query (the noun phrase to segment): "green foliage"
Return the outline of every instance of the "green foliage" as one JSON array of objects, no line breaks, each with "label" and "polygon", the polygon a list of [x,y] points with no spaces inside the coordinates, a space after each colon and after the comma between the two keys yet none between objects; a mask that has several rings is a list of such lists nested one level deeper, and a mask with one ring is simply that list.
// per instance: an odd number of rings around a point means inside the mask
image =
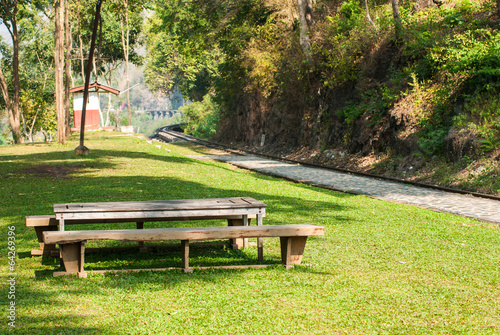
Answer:
[{"label": "green foliage", "polygon": [[447,71],[453,75],[464,75],[475,83],[482,83],[482,87],[494,78],[500,77],[500,32],[487,29],[478,29],[476,30],[469,30],[465,32],[446,39],[443,45],[434,47],[431,54],[431,59],[437,63],[443,71]]},{"label": "green foliage", "polygon": [[218,128],[220,112],[218,106],[211,95],[206,95],[201,102],[195,102],[187,104],[180,109],[182,113],[182,121],[187,124],[185,130],[185,132],[199,138],[208,138],[214,135]]},{"label": "green foliage", "polygon": [[481,146],[481,151],[486,152],[492,151],[500,146],[500,89],[498,88],[493,88],[481,94],[474,95],[468,98],[464,105],[464,113],[459,115],[454,118],[454,126],[469,129],[478,135]]},{"label": "green foliage", "polygon": [[53,103],[53,98],[51,92],[43,92],[42,90],[34,88],[36,89],[23,89],[20,93],[20,106],[23,112],[25,133],[30,141],[33,141],[33,136],[36,131],[41,130],[45,132],[53,138],[56,134],[57,125],[56,122],[56,115]]},{"label": "green foliage", "polygon": [[[480,2],[465,0],[452,1],[452,5],[415,10],[415,1],[399,1],[401,13],[401,39],[394,40],[394,22],[389,1],[368,1],[369,10],[376,27],[367,23],[365,1],[349,0],[332,3],[324,2],[314,4],[315,24],[310,34],[312,59],[305,62],[299,43],[299,32],[296,17],[284,14],[291,9],[283,2],[248,0],[240,2],[226,0],[219,2],[205,0],[196,2],[171,2],[158,4],[155,15],[150,19],[148,32],[150,55],[148,69],[148,83],[157,89],[170,90],[176,82],[192,100],[199,101],[208,93],[213,93],[219,107],[219,117],[226,118],[236,113],[259,113],[309,123],[316,119],[313,115],[319,110],[329,112],[329,93],[339,88],[352,87],[353,92],[331,105],[343,107],[334,111],[345,122],[343,131],[348,132],[361,117],[367,125],[375,126],[399,102],[398,107],[414,113],[409,119],[416,120],[420,148],[423,153],[431,155],[443,153],[445,138],[459,109],[454,108],[460,100],[488,90],[500,77],[500,36],[493,17],[487,13],[496,8],[490,0]],[[497,145],[495,138],[497,134],[492,121],[480,125],[474,120],[477,127],[473,129],[481,138],[484,150],[489,150]],[[200,111],[209,109],[201,103],[191,107],[194,122],[201,125]],[[217,129],[212,124],[220,123],[206,118],[209,129]],[[200,127],[199,132],[211,133]]]},{"label": "green foliage", "polygon": [[240,57],[246,45],[257,32],[258,27],[265,24],[271,12],[268,8],[264,6],[262,0],[251,0],[237,1],[228,0],[220,2],[202,1],[176,1],[157,3],[154,16],[149,20],[148,35],[148,61],[146,71],[147,84],[155,90],[171,91],[176,84],[184,95],[194,101],[201,101],[205,95],[213,90],[215,86],[224,88],[232,85],[233,73],[239,73]]},{"label": "green foliage", "polygon": [[450,28],[454,28],[454,27],[463,25],[465,21],[465,20],[460,13],[451,13],[444,17],[444,23],[450,27]]},{"label": "green foliage", "polygon": [[365,92],[361,96],[361,102],[352,102],[342,109],[339,115],[343,118],[346,124],[350,125],[361,116],[365,116],[371,119],[371,125],[375,125],[380,119],[392,107],[394,103],[399,97],[398,91],[393,88],[384,85],[377,89],[371,89]]},{"label": "green foliage", "polygon": [[448,133],[449,129],[443,128],[432,128],[428,127],[425,131],[420,133],[420,136],[417,142],[418,142],[419,147],[426,155],[431,155],[443,152],[445,144],[445,139]]},{"label": "green foliage", "polygon": [[[19,61],[20,65],[19,69],[20,85],[19,89],[21,129],[22,134],[29,141],[33,140],[32,136],[38,131],[44,131],[49,137],[55,135],[55,128],[56,118],[53,106],[54,98],[53,53],[47,50],[53,50],[53,32],[49,22],[41,15],[42,2],[26,3],[20,3],[18,19],[19,41]],[[0,61],[7,80],[7,84],[12,95],[13,87],[12,58],[12,47],[1,41],[0,46]],[[0,108],[4,107],[3,95],[0,99]]]},{"label": "green foliage", "polygon": [[358,76],[361,70],[361,64],[364,53],[371,47],[376,40],[375,36],[375,32],[371,26],[367,26],[364,17],[359,0],[350,0],[343,3],[338,14],[334,16],[327,16],[328,28],[326,32],[327,45],[315,45],[315,52],[323,59],[322,66],[329,71],[324,71],[324,85],[331,87],[349,81],[355,80]]},{"label": "green foliage", "polygon": [[[125,61],[125,56],[122,41],[122,23],[125,30],[125,22],[123,3],[118,1],[104,1],[101,10],[101,16],[102,24],[99,28],[99,34],[97,39],[96,64],[99,68],[99,74],[106,74],[106,69],[105,64],[115,64]],[[79,42],[81,38],[83,45],[84,62],[86,63],[86,58],[90,46],[95,12],[95,6],[89,6],[79,2],[71,3],[71,13],[73,48],[80,47]],[[141,65],[144,61],[143,56],[139,55],[138,50],[144,44],[141,36],[144,24],[144,19],[142,10],[148,8],[148,1],[128,0],[129,40],[130,51],[129,56],[130,62],[136,65]],[[75,74],[81,74],[81,59],[75,57],[72,62],[72,68]],[[80,77],[78,79],[82,84],[84,79]],[[102,82],[101,77],[98,81]]]}]

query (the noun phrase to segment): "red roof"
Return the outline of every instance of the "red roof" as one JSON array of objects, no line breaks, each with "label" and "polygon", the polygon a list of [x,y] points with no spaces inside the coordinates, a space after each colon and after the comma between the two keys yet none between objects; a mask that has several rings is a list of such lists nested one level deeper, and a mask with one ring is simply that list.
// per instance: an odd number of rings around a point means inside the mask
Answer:
[{"label": "red roof", "polygon": [[[96,82],[94,83],[89,85],[89,92],[99,92],[100,90],[105,91],[117,95],[121,92],[119,90],[105,86]],[[82,85],[70,89],[69,93],[83,92],[84,90],[84,85]]]}]

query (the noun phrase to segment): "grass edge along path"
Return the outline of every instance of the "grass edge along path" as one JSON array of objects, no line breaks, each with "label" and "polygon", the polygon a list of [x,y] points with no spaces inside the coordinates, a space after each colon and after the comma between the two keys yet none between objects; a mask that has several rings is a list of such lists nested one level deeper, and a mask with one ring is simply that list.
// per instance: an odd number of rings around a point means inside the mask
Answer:
[{"label": "grass edge along path", "polygon": [[[0,297],[3,312],[0,333],[25,334],[366,334],[500,334],[500,230],[498,226],[448,214],[297,184],[233,167],[222,163],[190,159],[183,155],[196,153],[191,145],[149,143],[142,137],[97,132],[88,134],[89,157],[75,157],[73,151],[78,138],[72,137],[66,145],[37,144],[0,147],[0,232],[2,283]],[[302,265],[288,271],[277,265],[264,269],[234,270],[195,270],[191,275],[177,271],[129,273],[100,275],[89,273],[89,278],[82,280],[75,277],[52,278],[52,272],[60,267],[58,261],[51,258],[31,257],[29,253],[37,245],[34,231],[24,226],[24,215],[51,214],[52,203],[223,197],[250,196],[269,204],[264,224],[312,223],[325,226],[325,237],[308,239]],[[86,270],[165,267],[180,265],[180,252],[175,248],[154,248],[148,253],[128,252],[86,254]],[[247,264],[256,264],[256,246],[243,251],[233,251],[223,245],[193,247],[192,266]],[[9,299],[8,236],[9,227],[15,227],[15,297]],[[277,239],[264,239],[265,263],[279,264],[279,244]],[[162,226],[204,225],[208,222],[173,222],[169,223],[147,223],[145,227]],[[8,325],[8,305],[15,301],[15,328]],[[111,242],[91,242],[88,247],[122,245]],[[101,225],[100,229],[117,227]]]}]

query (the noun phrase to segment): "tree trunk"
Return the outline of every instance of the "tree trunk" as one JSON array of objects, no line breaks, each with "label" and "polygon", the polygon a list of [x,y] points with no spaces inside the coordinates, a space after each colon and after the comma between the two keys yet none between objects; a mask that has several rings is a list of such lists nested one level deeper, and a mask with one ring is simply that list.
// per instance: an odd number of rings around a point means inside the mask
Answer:
[{"label": "tree trunk", "polygon": [[125,30],[123,26],[123,20],[120,21],[121,25],[122,40],[122,44],[124,52],[125,63],[126,81],[126,98],[127,102],[128,118],[129,126],[132,126],[131,113],[130,99],[129,90],[130,86],[129,69],[129,37],[130,33],[129,28],[128,3],[128,0],[124,0]]},{"label": "tree trunk", "polygon": [[19,63],[19,37],[17,24],[18,2],[17,0],[10,2],[2,0],[1,5],[6,16],[2,18],[4,22],[8,22],[5,26],[12,38],[13,56],[12,62],[13,82],[12,98],[9,94],[6,77],[5,77],[1,68],[0,69],[0,81],[1,91],[4,97],[11,127],[14,143],[24,143],[24,138],[21,133],[20,118],[20,111],[19,100],[20,86]]},{"label": "tree trunk", "polygon": [[399,10],[398,1],[396,0],[391,0],[392,7],[393,11],[393,15],[395,26],[395,31],[396,39],[399,41],[401,39],[402,35],[402,26],[400,14]]},{"label": "tree trunk", "polygon": [[[21,134],[20,125],[20,86],[19,63],[19,37],[17,27],[17,18],[15,24],[13,21],[13,61],[14,89],[13,93],[12,116],[12,121],[11,125],[13,136],[15,143],[23,143],[24,139]],[[17,15],[17,9],[16,11],[16,17]]]},{"label": "tree trunk", "polygon": [[55,0],[55,30],[54,34],[55,40],[54,50],[55,72],[55,95],[56,105],[57,127],[57,139],[59,143],[64,144],[66,137],[66,129],[65,131],[66,119],[64,109],[64,85],[63,81],[64,53],[63,40],[64,12],[64,8],[62,2],[64,0]]},{"label": "tree trunk", "polygon": [[369,15],[368,0],[365,0],[366,14],[366,16],[370,24],[377,30],[379,29],[377,27],[371,18],[370,13]]},{"label": "tree trunk", "polygon": [[[299,8],[300,32],[299,41],[302,49],[307,60],[311,60],[310,49],[310,44],[309,35],[308,22],[307,18],[309,17],[312,23],[312,7],[308,11],[309,5],[310,0],[297,0],[298,10]],[[309,16],[308,14],[309,11]]]},{"label": "tree trunk", "polygon": [[70,128],[71,128],[70,123],[70,97],[71,73],[71,34],[69,18],[69,0],[64,0],[64,6],[65,12],[64,19],[65,41],[65,93],[64,98],[65,120],[65,137],[67,138],[71,135]]},{"label": "tree trunk", "polygon": [[79,47],[80,59],[81,71],[82,81],[85,81],[85,69],[84,65],[83,46],[83,40],[82,42],[80,27],[79,29]]},{"label": "tree trunk", "polygon": [[6,78],[3,73],[1,66],[0,69],[0,86],[6,105],[6,110],[9,116],[9,119],[14,140],[15,143],[21,143],[23,142],[21,134],[20,125],[19,114],[15,114],[13,106],[13,102],[10,97],[7,84]]}]

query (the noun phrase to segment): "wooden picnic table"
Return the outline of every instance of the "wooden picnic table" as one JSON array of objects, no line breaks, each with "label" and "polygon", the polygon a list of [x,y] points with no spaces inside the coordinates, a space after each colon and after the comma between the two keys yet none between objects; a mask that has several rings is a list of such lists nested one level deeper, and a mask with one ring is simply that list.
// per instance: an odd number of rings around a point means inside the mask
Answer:
[{"label": "wooden picnic table", "polygon": [[[256,218],[256,224],[261,227],[265,213],[266,204],[249,197],[234,197],[232,198],[219,198],[197,199],[142,201],[84,203],[76,203],[54,204],[53,207],[60,231],[65,231],[65,221],[75,224],[82,223],[136,222],[138,229],[143,229],[143,222],[161,221],[227,219],[229,225],[238,225],[249,226],[249,218]],[[231,245],[233,249],[247,248],[248,244],[247,239],[231,239]],[[263,257],[263,238],[257,238],[259,260]],[[138,243],[142,247],[143,243]]]},{"label": "wooden picnic table", "polygon": [[147,201],[106,202],[90,203],[76,203],[56,204],[52,205],[59,225],[59,231],[65,231],[65,220],[70,220],[73,224],[79,221],[83,223],[93,222],[138,222],[211,219],[237,217],[242,217],[245,222],[249,215],[255,215],[258,225],[262,225],[262,219],[265,214],[266,204],[249,197],[238,197],[232,198],[193,199],[173,200]]},{"label": "wooden picnic table", "polygon": [[[89,240],[137,241],[141,247],[144,241],[157,241],[180,240],[182,252],[182,269],[187,272],[193,271],[189,265],[189,247],[190,241],[230,238],[233,248],[239,248],[241,241],[250,238],[257,238],[258,258],[259,263],[263,260],[263,237],[279,237],[283,264],[287,269],[301,262],[307,237],[324,235],[323,227],[311,225],[262,225],[266,204],[249,197],[231,198],[198,199],[178,200],[83,203],[54,204],[55,218],[27,217],[27,224],[41,229],[37,234],[43,236],[42,255],[45,251],[45,245],[53,246],[58,243],[60,255],[65,271],[61,272],[54,272],[54,276],[78,273],[78,277],[85,277],[84,263],[85,245]],[[227,218],[229,227],[154,228],[144,229],[143,223],[153,221],[206,220]],[[137,230],[132,229],[65,231],[65,223],[70,224],[137,222]],[[256,218],[257,226],[249,227],[249,218]],[[55,231],[57,225],[60,231]]]}]

